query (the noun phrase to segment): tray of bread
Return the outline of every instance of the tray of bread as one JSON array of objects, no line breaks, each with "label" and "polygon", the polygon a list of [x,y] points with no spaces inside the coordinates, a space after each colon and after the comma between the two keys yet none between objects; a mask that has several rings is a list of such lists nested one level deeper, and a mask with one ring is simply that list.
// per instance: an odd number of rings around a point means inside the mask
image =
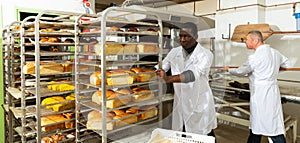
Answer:
[{"label": "tray of bread", "polygon": [[[66,74],[70,74],[73,69],[73,63],[71,62],[60,63],[54,62],[40,62],[39,69],[40,67],[40,75],[49,75]],[[35,62],[29,62],[24,65],[23,67],[22,73],[27,74],[35,75]]]},{"label": "tray of bread", "polygon": [[47,136],[43,137],[41,143],[57,143],[61,142],[66,143],[71,143],[75,142],[75,137],[76,133],[73,131],[69,132],[71,131],[64,133],[57,133],[50,136]]},{"label": "tray of bread", "polygon": [[[141,65],[156,65],[157,63],[158,62],[144,61],[134,61],[124,60],[122,61],[107,61],[106,64],[107,67],[124,66]],[[92,66],[97,67],[101,67],[101,64],[94,62],[80,62],[81,65]]]},{"label": "tray of bread", "polygon": [[[38,22],[40,23],[39,26],[41,28],[58,28],[63,29],[67,28],[71,29],[74,28],[74,22],[55,22],[43,21]],[[29,28],[27,29],[34,28],[35,24],[34,22],[26,22],[24,26],[25,27]]]},{"label": "tray of bread", "polygon": [[[40,92],[38,96],[43,97],[45,97],[57,95],[61,95],[71,93],[75,91],[73,90],[67,90],[63,89],[66,91],[59,91],[51,90],[47,88],[40,88]],[[26,89],[25,93],[26,92],[34,95],[36,94],[36,89],[34,88],[32,89]]]},{"label": "tray of bread", "polygon": [[[126,54],[131,53],[148,54],[150,53],[157,54],[159,50],[158,45],[155,43],[129,43],[111,42],[106,42],[105,46],[106,50],[106,54],[110,55],[111,54]],[[101,55],[102,53],[102,44],[100,43],[98,43],[94,45],[94,50],[96,55]]]},{"label": "tray of bread", "polygon": [[46,133],[44,134],[52,134],[48,132],[50,131],[52,131],[54,132],[59,129],[61,130],[68,129],[74,130],[75,124],[75,114],[73,113],[61,113],[63,114],[58,114],[45,116],[41,117],[41,121],[42,131]]},{"label": "tray of bread", "polygon": [[[106,128],[109,131],[115,130],[113,131],[115,132],[119,130],[117,129],[121,130],[120,128],[128,127],[131,125],[136,125],[144,123],[145,121],[157,119],[158,111],[157,107],[153,105],[147,105],[149,106],[144,106],[138,107],[140,106],[135,106],[124,109],[118,109],[106,112],[106,123],[107,121]],[[101,111],[95,110],[88,112],[86,123],[87,129],[92,130],[102,130],[102,115]]]},{"label": "tray of bread", "polygon": [[[145,82],[154,81],[157,79],[155,71],[151,69],[133,68],[129,69],[131,70],[123,69],[107,70],[106,73],[106,84],[109,86],[129,85],[133,85],[134,83],[138,83]],[[94,73],[90,75],[90,84],[95,85],[101,85],[102,79],[101,81],[102,73],[101,71],[97,71],[99,72],[94,72]]]},{"label": "tray of bread", "polygon": [[[159,103],[158,99],[155,98],[155,100],[150,100],[136,103],[132,103],[132,102],[129,104],[118,107],[111,109],[107,109],[107,111],[111,111],[117,109],[115,110],[128,108],[134,106],[150,105],[158,104]],[[100,105],[94,102],[90,101],[83,101],[79,104],[83,106],[81,107],[86,107],[91,109],[100,110],[102,109]]]}]

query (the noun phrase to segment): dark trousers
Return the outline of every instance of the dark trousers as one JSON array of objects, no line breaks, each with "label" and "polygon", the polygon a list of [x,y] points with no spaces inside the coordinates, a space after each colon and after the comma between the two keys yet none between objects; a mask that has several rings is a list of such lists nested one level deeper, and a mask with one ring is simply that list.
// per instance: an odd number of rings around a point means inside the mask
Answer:
[{"label": "dark trousers", "polygon": [[[257,135],[252,133],[252,130],[250,130],[250,135],[249,135],[247,143],[260,143],[261,141],[261,139],[262,135]],[[286,143],[286,140],[283,134],[275,136],[269,136],[273,142],[274,143]]]}]

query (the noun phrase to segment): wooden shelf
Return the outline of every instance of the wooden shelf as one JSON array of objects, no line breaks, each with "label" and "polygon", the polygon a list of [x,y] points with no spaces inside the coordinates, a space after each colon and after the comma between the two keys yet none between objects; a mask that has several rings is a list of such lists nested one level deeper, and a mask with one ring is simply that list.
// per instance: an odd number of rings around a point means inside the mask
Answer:
[{"label": "wooden shelf", "polygon": [[272,34],[300,34],[300,31],[273,31]]}]

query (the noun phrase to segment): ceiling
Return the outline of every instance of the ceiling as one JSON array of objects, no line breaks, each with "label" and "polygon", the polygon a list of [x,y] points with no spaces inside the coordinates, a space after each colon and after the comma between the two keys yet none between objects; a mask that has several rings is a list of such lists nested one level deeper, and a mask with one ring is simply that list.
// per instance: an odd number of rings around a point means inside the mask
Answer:
[{"label": "ceiling", "polygon": [[[151,0],[144,0],[144,6],[155,7],[153,8],[167,6],[169,5],[180,4],[192,2],[199,1],[205,1],[203,0]],[[111,6],[111,3],[115,3],[116,5],[121,6],[122,4],[125,0],[113,0],[109,1],[99,0],[95,0],[95,8],[96,12],[98,12],[102,11]]]}]

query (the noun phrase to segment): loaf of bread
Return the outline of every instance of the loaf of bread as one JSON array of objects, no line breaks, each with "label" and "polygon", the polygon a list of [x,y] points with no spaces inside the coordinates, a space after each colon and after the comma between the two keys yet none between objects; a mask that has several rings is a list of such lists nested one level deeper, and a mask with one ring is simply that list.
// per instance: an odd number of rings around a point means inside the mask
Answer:
[{"label": "loaf of bread", "polygon": [[158,51],[158,46],[156,44],[152,44],[142,43],[143,44],[138,44],[137,47],[137,52],[140,53],[157,53]]},{"label": "loaf of bread", "polygon": [[[62,115],[51,115],[49,116],[41,117],[41,126],[43,126],[45,127],[42,127],[42,131],[49,131],[61,128],[65,128],[65,126],[64,122],[61,121],[63,121],[67,119]],[[59,122],[63,122],[61,123],[57,123]],[[52,125],[49,124],[54,124]],[[50,126],[47,126],[48,125]]]},{"label": "loaf of bread", "polygon": [[119,28],[120,27],[115,26],[113,26],[109,28],[108,27],[108,31],[124,31]]},{"label": "loaf of bread", "polygon": [[54,141],[52,138],[47,136],[48,137],[43,137],[41,141],[41,143],[53,143]]},{"label": "loaf of bread", "polygon": [[73,66],[74,62],[70,61],[65,61],[67,62],[62,64],[62,65],[64,69],[64,72],[72,72],[73,70]]},{"label": "loaf of bread", "polygon": [[100,85],[101,83],[101,73],[99,70],[98,72],[94,72],[90,77],[90,84],[96,85]]},{"label": "loaf of bread", "polygon": [[65,96],[67,97],[64,99],[68,100],[72,100],[70,101],[75,100],[75,94],[73,93],[69,94],[71,95]]},{"label": "loaf of bread", "polygon": [[120,88],[114,92],[125,95],[128,95],[132,93],[131,90],[124,88]]},{"label": "loaf of bread", "polygon": [[133,84],[134,80],[135,80],[134,77],[134,72],[133,72],[129,70],[122,69],[119,69],[115,70],[111,70],[106,73],[107,75],[107,85],[111,86],[118,85],[124,85]]},{"label": "loaf of bread", "polygon": [[156,74],[154,70],[150,69],[135,68],[131,68],[131,71],[134,71],[136,74],[136,81],[139,82],[145,82],[156,79]]},{"label": "loaf of bread", "polygon": [[54,43],[60,42],[60,39],[56,37],[50,37],[47,42]]},{"label": "loaf of bread", "polygon": [[[106,54],[123,54],[124,48],[122,44],[117,44],[118,43],[114,44],[106,44],[105,46]],[[102,48],[101,44],[98,43],[94,45],[95,53],[99,55],[103,54],[102,53]]]},{"label": "loaf of bread", "polygon": [[124,53],[137,53],[137,44],[126,44],[124,47]]},{"label": "loaf of bread", "polygon": [[[57,82],[58,81],[53,81],[49,82],[47,87],[48,87],[49,90],[58,91],[68,91],[75,90],[75,86],[70,84]],[[60,81],[63,82],[65,81]]]},{"label": "loaf of bread", "polygon": [[138,32],[138,29],[134,27],[131,27],[127,29],[129,30],[127,31],[132,32]]},{"label": "loaf of bread", "polygon": [[64,40],[64,43],[75,43],[73,39],[68,38]]},{"label": "loaf of bread", "polygon": [[[63,115],[67,120],[74,119],[75,118],[75,114],[73,113],[63,113]],[[74,127],[75,126],[75,122],[73,121],[68,121],[70,122],[65,122],[65,128],[70,129]]]},{"label": "loaf of bread", "polygon": [[[88,113],[88,119],[86,124],[87,128],[87,129],[94,130],[102,130],[102,113],[101,113],[98,111],[94,110]],[[106,129],[109,130],[113,130],[114,126],[114,123],[113,122],[109,122],[107,121],[110,121],[112,120],[114,115],[111,113],[107,113],[106,116],[106,123],[107,122],[106,125]]]},{"label": "loaf of bread", "polygon": [[44,107],[48,108],[46,109],[54,109],[54,105],[55,106],[55,110],[60,111],[60,107],[62,107],[62,104],[54,104],[56,103],[65,102],[65,98],[61,96],[52,96],[54,97],[49,97],[42,100],[41,104],[44,106],[45,105],[49,105]]},{"label": "loaf of bread", "polygon": [[140,107],[139,112],[143,112],[144,113],[140,114],[139,118],[140,120],[144,120],[157,116],[158,112],[157,107],[153,106],[145,106],[141,108]]},{"label": "loaf of bread", "polygon": [[[59,73],[64,71],[64,69],[62,65],[52,62],[48,62],[50,63],[41,63],[40,68],[40,74],[42,74]],[[26,64],[23,68],[23,73],[26,74],[35,74],[35,64],[34,62],[30,62]]]},{"label": "loaf of bread", "polygon": [[43,38],[40,39],[40,42],[48,42],[48,38],[43,37]]},{"label": "loaf of bread", "polygon": [[14,30],[21,30],[21,26],[19,25],[15,26],[11,29]]},{"label": "loaf of bread", "polygon": [[[121,85],[131,84],[133,83],[135,79],[134,78],[134,72],[130,71],[131,70],[118,69],[116,70],[112,70],[106,71],[107,81],[106,80],[108,86]],[[93,73],[90,77],[90,84],[96,85],[100,85],[101,83],[101,76],[102,76],[100,71]]]},{"label": "loaf of bread", "polygon": [[65,139],[66,138],[62,135],[56,134],[53,135],[45,137],[42,138],[41,143],[57,143]]},{"label": "loaf of bread", "polygon": [[47,28],[45,29],[41,29],[40,32],[55,32],[55,29],[51,28]]},{"label": "loaf of bread", "polygon": [[154,29],[150,28],[146,30],[149,32],[158,32]]},{"label": "loaf of bread", "polygon": [[[116,127],[121,127],[125,125],[136,123],[138,121],[138,117],[137,116],[133,116],[129,114],[125,114],[127,113],[124,114],[120,116],[116,116],[112,119],[119,119],[121,120],[117,120],[115,123]],[[122,118],[124,119],[121,119]]]},{"label": "loaf of bread", "polygon": [[116,110],[112,111],[115,112],[116,116],[113,117],[113,119],[120,119],[116,121],[115,120],[115,125],[116,127],[120,127],[128,124],[136,123],[138,121],[138,117],[136,116],[125,113],[123,110]]},{"label": "loaf of bread", "polygon": [[57,135],[52,135],[51,138],[53,141],[53,143],[57,143],[63,140],[64,138],[64,136],[56,134]]},{"label": "loaf of bread", "polygon": [[[107,102],[106,103],[106,107],[111,109],[114,108],[122,106],[127,104],[131,101],[131,97],[127,96],[129,97],[121,97],[124,96],[124,95],[117,93],[111,90],[107,90],[106,93]],[[100,105],[102,104],[102,91],[98,90],[100,91],[96,91],[92,96],[92,102],[96,103]]]},{"label": "loaf of bread", "polygon": [[73,102],[71,102],[65,99],[64,97],[60,96],[51,96],[53,97],[48,97],[42,100],[41,104],[46,106],[47,109],[52,109],[52,110],[57,112],[73,108],[75,107],[75,103]]},{"label": "loaf of bread", "polygon": [[131,107],[126,110],[126,113],[129,114],[134,114],[138,113],[139,107],[135,106],[133,107]]},{"label": "loaf of bread", "polygon": [[36,29],[33,27],[31,27],[26,30],[30,31],[34,31]]},{"label": "loaf of bread", "polygon": [[132,101],[135,102],[140,102],[153,99],[154,98],[154,94],[148,89],[139,87],[135,88],[132,89],[132,90],[134,94],[132,97]]}]

